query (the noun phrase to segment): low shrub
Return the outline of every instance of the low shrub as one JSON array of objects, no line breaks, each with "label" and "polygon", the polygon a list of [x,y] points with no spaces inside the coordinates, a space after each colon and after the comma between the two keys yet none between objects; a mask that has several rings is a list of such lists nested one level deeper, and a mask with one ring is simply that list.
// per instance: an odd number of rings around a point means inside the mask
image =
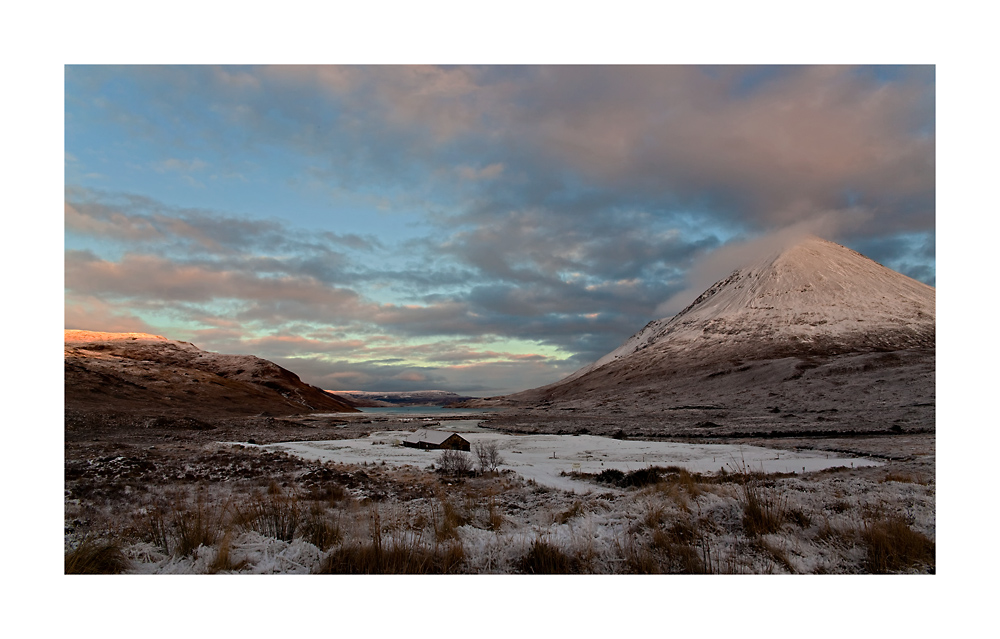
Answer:
[{"label": "low shrub", "polygon": [[478,461],[479,467],[481,473],[496,472],[498,468],[504,461],[500,453],[499,443],[495,440],[479,441],[474,445],[474,452]]},{"label": "low shrub", "polygon": [[604,483],[618,485],[625,477],[625,472],[615,469],[607,469],[596,475],[594,480],[599,483]]},{"label": "low shrub", "polygon": [[462,476],[470,474],[473,468],[471,457],[460,450],[447,449],[442,451],[437,460],[437,467],[443,474],[454,476]]},{"label": "low shrub", "polygon": [[661,481],[661,470],[656,467],[648,467],[626,473],[619,485],[623,487],[640,487],[657,483]]}]

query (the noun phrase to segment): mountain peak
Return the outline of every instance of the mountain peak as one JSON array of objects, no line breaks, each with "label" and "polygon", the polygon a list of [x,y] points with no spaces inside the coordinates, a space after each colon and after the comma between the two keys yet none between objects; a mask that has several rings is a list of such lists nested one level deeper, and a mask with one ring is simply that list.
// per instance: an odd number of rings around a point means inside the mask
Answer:
[{"label": "mountain peak", "polygon": [[712,285],[676,316],[652,321],[620,347],[563,381],[571,380],[605,365],[647,349],[673,359],[703,360],[777,357],[793,354],[821,354],[933,347],[935,331],[935,289],[892,270],[844,246],[813,236],[806,236],[772,249],[769,253]]}]

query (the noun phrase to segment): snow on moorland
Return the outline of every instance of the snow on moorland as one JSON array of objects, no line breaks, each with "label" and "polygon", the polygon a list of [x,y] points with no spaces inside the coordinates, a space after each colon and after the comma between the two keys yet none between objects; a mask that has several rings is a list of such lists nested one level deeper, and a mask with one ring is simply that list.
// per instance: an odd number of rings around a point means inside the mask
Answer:
[{"label": "snow on moorland", "polygon": [[[478,442],[493,440],[499,443],[504,461],[499,468],[513,471],[524,478],[548,487],[572,492],[587,486],[569,476],[573,472],[596,474],[610,468],[628,472],[650,466],[677,466],[696,473],[735,472],[743,468],[766,473],[790,473],[811,472],[838,467],[881,466],[882,462],[870,459],[835,456],[829,453],[784,451],[754,446],[684,443],[614,439],[588,435],[507,435],[476,429],[480,432],[462,432],[462,436],[474,446]],[[375,432],[365,438],[327,441],[278,443],[260,446],[264,449],[283,452],[313,461],[347,464],[385,464],[397,467],[407,465],[424,468],[436,462],[439,452],[405,447],[400,443],[407,436],[399,431]],[[469,430],[452,426],[449,430]]]}]

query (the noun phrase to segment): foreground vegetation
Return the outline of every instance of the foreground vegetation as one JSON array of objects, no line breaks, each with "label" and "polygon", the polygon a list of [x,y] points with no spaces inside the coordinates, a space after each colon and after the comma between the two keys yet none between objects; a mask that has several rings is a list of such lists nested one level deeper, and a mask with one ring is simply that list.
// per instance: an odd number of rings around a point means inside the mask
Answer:
[{"label": "foreground vegetation", "polygon": [[882,469],[829,471],[808,476],[761,475],[743,467],[725,475],[702,476],[673,467],[577,476],[580,488],[573,493],[551,490],[508,473],[441,470],[371,466],[310,465],[278,453],[219,448],[176,470],[138,458],[119,457],[67,465],[65,572],[69,573],[278,573],[823,573],[934,572],[934,484]]}]

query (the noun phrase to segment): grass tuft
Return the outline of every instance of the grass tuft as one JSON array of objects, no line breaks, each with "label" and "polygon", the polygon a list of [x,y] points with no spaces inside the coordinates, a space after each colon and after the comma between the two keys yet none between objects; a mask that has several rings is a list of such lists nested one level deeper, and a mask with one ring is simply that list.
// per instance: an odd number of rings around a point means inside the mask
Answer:
[{"label": "grass tuft", "polygon": [[407,541],[393,540],[386,545],[381,542],[343,544],[333,550],[324,560],[317,572],[321,574],[446,574],[459,572],[465,560],[464,550],[460,543],[429,546],[422,541],[422,537],[416,536]]},{"label": "grass tuft", "polygon": [[737,472],[741,488],[738,499],[743,509],[743,523],[746,530],[752,536],[776,533],[780,531],[787,517],[788,507],[787,497],[783,497],[774,487],[769,485],[760,473],[751,473],[745,466]]},{"label": "grass tuft", "polygon": [[581,515],[584,513],[581,503],[577,500],[566,510],[555,514],[553,518],[554,522],[560,524],[565,524],[572,519]]},{"label": "grass tuft", "polygon": [[171,519],[177,538],[174,548],[177,553],[182,556],[189,555],[201,546],[211,546],[215,544],[223,527],[223,519],[225,515],[225,507],[218,511],[207,508],[199,497],[195,509],[175,508],[172,513]]},{"label": "grass tuft", "polygon": [[245,505],[237,506],[235,510],[234,523],[244,530],[255,532],[284,541],[291,541],[299,525],[300,515],[299,501],[295,495],[285,493],[273,481],[264,495],[256,494],[249,498]]},{"label": "grass tuft", "polygon": [[74,548],[66,552],[64,558],[64,566],[65,574],[121,574],[130,568],[131,564],[124,554],[118,542],[113,540],[98,540],[87,537]]},{"label": "grass tuft", "polygon": [[313,502],[308,511],[304,524],[304,539],[324,552],[342,539],[339,514],[336,521],[332,520],[321,502]]},{"label": "grass tuft", "polygon": [[214,559],[208,567],[209,574],[215,574],[221,572],[231,572],[239,569],[246,565],[246,560],[234,564],[231,553],[232,547],[231,543],[232,531],[228,528],[223,535],[216,552]]},{"label": "grass tuft", "polygon": [[556,546],[540,539],[536,539],[532,544],[527,553],[516,562],[516,569],[520,572],[526,574],[569,574],[581,572],[581,562],[577,559],[566,553]]},{"label": "grass tuft", "polygon": [[458,528],[468,523],[467,519],[449,500],[442,503],[441,515],[440,519],[435,515],[433,519],[435,537],[438,542],[442,542],[450,540],[458,539]]},{"label": "grass tuft", "polygon": [[922,564],[935,565],[935,544],[928,537],[912,529],[903,517],[892,515],[885,517],[875,515],[864,519],[861,536],[866,548],[865,566],[868,571],[879,574],[896,572]]}]

